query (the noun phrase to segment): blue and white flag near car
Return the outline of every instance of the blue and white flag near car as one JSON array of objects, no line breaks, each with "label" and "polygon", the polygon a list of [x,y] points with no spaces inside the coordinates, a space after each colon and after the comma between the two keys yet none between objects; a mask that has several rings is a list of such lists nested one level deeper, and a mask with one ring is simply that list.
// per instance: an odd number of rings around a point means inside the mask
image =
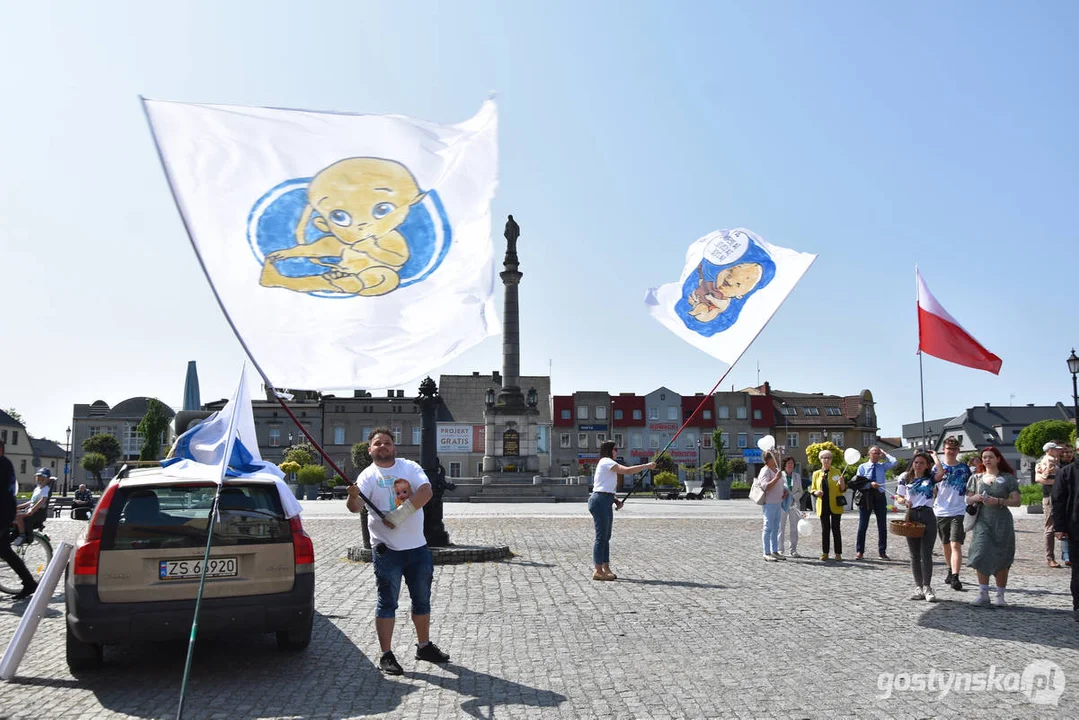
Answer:
[{"label": "blue and white flag near car", "polygon": [[[230,478],[256,478],[276,481],[286,517],[292,517],[301,513],[301,506],[283,481],[284,473],[272,463],[262,460],[259,451],[251,401],[246,381],[246,373],[242,373],[239,385],[232,397],[224,407],[178,437],[168,458],[162,461],[163,474],[174,477],[227,483]],[[227,454],[229,458],[228,464],[223,461]]]},{"label": "blue and white flag near car", "polygon": [[497,185],[497,113],[494,101],[487,101],[473,118],[457,125],[440,125],[399,116],[353,114],[144,100],[144,106],[172,192],[199,260],[220,305],[252,361],[275,387],[313,389],[390,387],[418,379],[487,337],[501,332],[494,299],[496,272],[489,207]]},{"label": "blue and white flag near car", "polygon": [[814,255],[772,245],[749,229],[717,230],[697,240],[689,247],[680,281],[649,290],[646,301],[652,315],[678,336],[705,352],[732,366],[768,322],[816,258]]}]

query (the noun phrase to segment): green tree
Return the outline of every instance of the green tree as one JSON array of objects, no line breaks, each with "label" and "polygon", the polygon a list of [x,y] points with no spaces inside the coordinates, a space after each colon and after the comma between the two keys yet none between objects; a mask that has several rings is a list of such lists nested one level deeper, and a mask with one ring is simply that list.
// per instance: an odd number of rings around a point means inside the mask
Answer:
[{"label": "green tree", "polygon": [[666,452],[661,452],[655,459],[656,466],[654,472],[655,474],[667,472],[677,474],[678,470],[678,466],[674,461],[670,454]]},{"label": "green tree", "polygon": [[139,459],[143,461],[161,460],[161,442],[169,424],[169,419],[164,410],[164,405],[155,399],[149,398],[146,413],[140,421],[137,430],[143,439]]},{"label": "green tree", "polygon": [[304,466],[312,464],[314,456],[314,449],[310,444],[301,442],[290,447],[285,453],[285,461],[292,461]]},{"label": "green tree", "polygon": [[653,480],[653,484],[658,487],[674,487],[680,485],[677,474],[673,472],[663,471],[655,474]]},{"label": "green tree", "polygon": [[99,433],[85,440],[82,444],[82,449],[88,453],[98,453],[104,456],[106,460],[106,466],[112,465],[123,456],[122,448],[117,438],[108,433]]},{"label": "green tree", "polygon": [[960,461],[966,464],[970,464],[972,461],[976,463],[980,458],[980,454],[976,451],[973,451],[962,454],[960,457]]},{"label": "green tree", "polygon": [[730,461],[727,456],[721,428],[716,428],[712,434],[713,444],[716,454],[716,458],[713,464],[713,469],[714,475],[717,481],[728,479],[731,472]]},{"label": "green tree", "polygon": [[308,464],[301,467],[297,472],[297,480],[300,485],[318,485],[326,480],[326,470],[322,465]]},{"label": "green tree", "polygon": [[23,417],[14,407],[10,407],[5,412],[10,416],[18,423],[25,427],[25,421]]},{"label": "green tree", "polygon": [[832,442],[813,443],[806,447],[806,455],[809,465],[813,468],[820,468],[821,464],[819,458],[819,454],[825,450],[830,450],[832,454],[832,467],[842,470],[846,469],[846,465],[843,458],[843,451]]},{"label": "green tree", "polygon": [[372,459],[369,453],[369,443],[366,441],[354,443],[351,449],[351,461],[353,465],[361,473],[372,463]]},{"label": "green tree", "polygon": [[741,476],[748,470],[748,465],[744,459],[740,458],[732,459],[729,464],[730,470],[733,474]]},{"label": "green tree", "polygon": [[681,470],[685,473],[685,476],[688,481],[695,481],[697,476],[698,470],[697,466],[687,465],[684,464],[680,466]]},{"label": "green tree", "polygon": [[101,473],[109,463],[104,454],[97,452],[87,452],[81,459],[81,467],[94,475],[99,490],[103,485]]},{"label": "green tree", "polygon": [[1075,430],[1075,424],[1062,420],[1044,420],[1030,425],[1023,429],[1015,439],[1015,448],[1024,455],[1034,458],[1040,457],[1043,453],[1042,448],[1046,442],[1054,441],[1063,444],[1068,442]]}]

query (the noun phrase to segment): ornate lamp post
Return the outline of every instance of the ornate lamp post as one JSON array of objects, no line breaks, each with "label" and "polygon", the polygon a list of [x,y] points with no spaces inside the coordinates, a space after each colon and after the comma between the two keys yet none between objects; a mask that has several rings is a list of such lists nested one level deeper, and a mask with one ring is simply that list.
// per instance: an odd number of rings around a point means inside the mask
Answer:
[{"label": "ornate lamp post", "polygon": [[1079,427],[1079,387],[1077,387],[1077,375],[1079,375],[1079,356],[1077,356],[1073,348],[1069,357],[1066,362],[1069,370],[1072,376],[1073,386],[1073,405],[1074,419]]},{"label": "ornate lamp post", "polygon": [[[429,376],[420,383],[418,395],[414,402],[420,407],[421,421],[421,439],[420,462],[432,485],[433,497],[424,508],[424,536],[431,547],[448,547],[451,543],[443,521],[443,495],[447,489],[451,489],[445,479],[445,472],[437,458],[436,417],[437,411],[442,402],[435,382]],[[489,389],[488,393],[493,397],[493,391]]]},{"label": "ornate lamp post", "polygon": [[68,434],[67,445],[67,453],[64,459],[64,490],[63,495],[67,499],[68,477],[71,471],[71,425],[68,425],[67,434]]}]

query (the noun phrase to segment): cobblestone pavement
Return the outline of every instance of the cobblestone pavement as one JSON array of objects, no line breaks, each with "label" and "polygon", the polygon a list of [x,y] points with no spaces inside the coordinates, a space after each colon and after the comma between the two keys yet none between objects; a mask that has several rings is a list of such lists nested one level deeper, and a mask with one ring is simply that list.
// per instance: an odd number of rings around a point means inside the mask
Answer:
[{"label": "cobblestone pavement", "polygon": [[[590,568],[591,522],[582,503],[575,517],[549,516],[544,509],[518,510],[517,516],[457,517],[447,505],[447,526],[457,544],[508,544],[517,555],[508,561],[436,567],[433,607],[433,639],[452,656],[452,665],[437,666],[412,659],[413,634],[402,604],[394,647],[407,673],[399,678],[383,677],[373,665],[378,653],[373,626],[374,589],[370,566],[344,560],[348,546],[359,543],[359,520],[311,512],[307,521],[318,555],[315,636],[306,653],[278,653],[273,637],[250,636],[199,642],[185,714],[187,718],[518,717],[609,718],[756,717],[1079,717],[1079,625],[1071,618],[1067,571],[1044,567],[1039,516],[1017,520],[1018,557],[1012,573],[1009,608],[969,608],[972,592],[958,593],[943,585],[942,565],[935,566],[939,604],[908,601],[912,583],[904,541],[890,537],[891,562],[853,561],[854,516],[842,523],[848,560],[839,564],[806,559],[767,564],[761,559],[759,519],[653,517],[644,511],[616,515],[612,552],[616,582],[593,582]],[[0,718],[175,718],[186,643],[105,648],[106,669],[74,679],[65,666],[62,595],[56,594],[13,683],[0,684]],[[1068,683],[1057,705],[1036,705],[1014,685],[1029,663],[1056,662]],[[910,690],[911,673],[992,673],[988,692]],[[6,645],[27,603],[0,598],[0,644]],[[47,528],[54,539],[73,539],[83,524],[55,519]],[[807,556],[819,553],[819,524],[802,546]]]}]

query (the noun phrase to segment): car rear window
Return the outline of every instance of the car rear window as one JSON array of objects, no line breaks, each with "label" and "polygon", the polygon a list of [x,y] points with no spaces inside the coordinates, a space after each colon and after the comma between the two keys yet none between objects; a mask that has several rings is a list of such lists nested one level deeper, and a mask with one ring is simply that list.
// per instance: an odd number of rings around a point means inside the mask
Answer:
[{"label": "car rear window", "polygon": [[[216,488],[205,485],[120,487],[110,506],[102,536],[102,550],[115,550],[202,547],[206,545],[209,514]],[[276,485],[226,485],[221,491],[219,518],[214,525],[213,546],[227,546],[291,542],[291,527],[284,515]]]}]

